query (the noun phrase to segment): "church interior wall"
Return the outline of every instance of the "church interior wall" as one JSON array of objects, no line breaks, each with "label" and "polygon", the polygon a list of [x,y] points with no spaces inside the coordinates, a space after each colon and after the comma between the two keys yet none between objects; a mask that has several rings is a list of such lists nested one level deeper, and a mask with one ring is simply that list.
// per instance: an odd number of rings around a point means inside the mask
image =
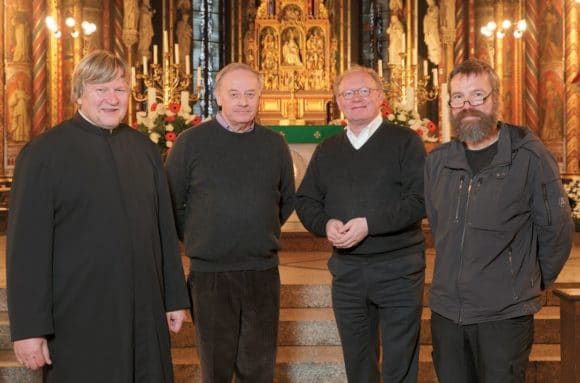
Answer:
[{"label": "church interior wall", "polygon": [[[438,68],[441,84],[454,63],[471,56],[490,61],[502,76],[502,118],[506,121],[530,126],[553,152],[565,173],[580,173],[578,162],[578,109],[580,105],[580,86],[571,82],[579,71],[578,17],[580,6],[575,0],[492,1],[416,0],[365,0],[358,2],[350,0],[323,0],[328,9],[331,33],[336,37],[336,59],[333,63],[333,70],[338,73],[355,62],[375,67],[380,59],[388,62],[389,39],[387,33],[392,3],[402,3],[404,10],[399,15],[406,24],[415,26],[407,38],[415,44],[419,63],[428,58],[428,48],[423,38],[425,31],[422,21],[431,2],[438,7],[441,43],[440,62],[437,66],[429,61],[429,69]],[[0,4],[0,33],[2,40],[0,47],[0,130],[2,136],[0,175],[10,176],[18,152],[29,140],[75,112],[69,96],[72,70],[84,53],[97,48],[109,49],[123,56],[132,66],[140,63],[138,13],[143,4],[151,6],[154,33],[148,45],[161,44],[162,28],[174,29],[184,8],[191,13],[191,52],[192,68],[203,64],[204,105],[200,112],[214,112],[211,97],[212,78],[220,67],[231,61],[244,60],[244,35],[252,22],[247,16],[248,3],[256,10],[263,1],[173,0],[44,0],[22,0],[17,2],[7,1]],[[56,39],[43,23],[47,15],[62,17],[70,15],[94,22],[99,28],[93,36],[76,39],[65,36],[60,40]],[[490,40],[479,34],[479,28],[489,19],[497,19],[504,15],[517,15],[526,19],[529,27],[522,39]],[[442,102],[434,101],[420,107],[419,111],[439,123],[442,115]],[[376,35],[368,34],[378,18],[369,18],[371,8],[383,24]],[[207,23],[201,26],[200,15],[204,6],[210,13],[211,33]],[[133,116],[143,106],[133,101],[130,112]],[[173,18],[168,18],[168,4],[173,2]],[[271,0],[278,5],[287,4],[292,0]],[[454,22],[451,31],[445,29],[449,23],[450,14]],[[173,31],[171,41],[178,39]]]}]

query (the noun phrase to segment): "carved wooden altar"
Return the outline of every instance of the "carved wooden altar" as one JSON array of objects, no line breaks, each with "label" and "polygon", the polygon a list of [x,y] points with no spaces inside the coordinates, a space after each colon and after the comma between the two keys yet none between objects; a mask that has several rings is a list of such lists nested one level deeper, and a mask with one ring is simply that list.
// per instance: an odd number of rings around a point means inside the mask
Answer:
[{"label": "carved wooden altar", "polygon": [[259,116],[261,123],[269,125],[278,125],[325,124],[327,116],[327,104],[332,102],[332,84],[336,75],[336,61],[337,43],[332,33],[327,10],[321,0],[263,0],[256,12],[255,20],[249,20],[249,27],[244,40],[244,61],[263,74],[264,90],[262,95]]}]

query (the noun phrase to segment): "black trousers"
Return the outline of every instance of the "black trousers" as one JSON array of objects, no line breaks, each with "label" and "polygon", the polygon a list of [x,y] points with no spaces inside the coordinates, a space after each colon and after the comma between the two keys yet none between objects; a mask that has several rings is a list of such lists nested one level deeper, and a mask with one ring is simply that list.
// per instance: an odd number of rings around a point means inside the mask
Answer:
[{"label": "black trousers", "polygon": [[236,382],[257,383],[272,383],[275,364],[279,315],[280,283],[278,267],[264,271],[204,272],[190,272],[189,283],[192,301],[192,315],[196,330],[197,346],[200,358],[202,383],[230,383],[235,373]]},{"label": "black trousers", "polygon": [[382,339],[382,382],[388,383],[417,382],[420,324],[422,308],[422,297],[424,281],[424,253],[411,255],[411,263],[406,265],[399,264],[409,262],[404,259],[374,262],[350,261],[333,256],[329,262],[329,269],[333,275],[332,290],[333,307],[342,346],[347,376],[349,383],[375,383],[381,381],[381,373],[379,367],[379,326]]},{"label": "black trousers", "polygon": [[528,315],[504,320],[492,321],[469,325],[461,325],[432,312],[431,323],[433,343],[433,359],[437,375],[440,383],[468,382],[473,383],[524,383],[527,364],[533,342],[533,334],[534,330],[533,315]]}]

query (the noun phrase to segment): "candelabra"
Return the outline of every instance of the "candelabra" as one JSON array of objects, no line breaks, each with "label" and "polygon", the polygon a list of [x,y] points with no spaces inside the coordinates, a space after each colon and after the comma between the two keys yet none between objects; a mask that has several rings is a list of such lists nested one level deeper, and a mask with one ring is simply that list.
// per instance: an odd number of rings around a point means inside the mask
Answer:
[{"label": "candelabra", "polygon": [[163,42],[162,65],[158,61],[158,45],[153,45],[152,63],[150,65],[147,56],[142,56],[142,72],[139,74],[134,66],[131,68],[132,72],[131,78],[132,84],[132,95],[135,100],[139,102],[147,101],[149,106],[159,101],[167,106],[172,102],[181,102],[182,108],[198,101],[201,93],[201,68],[197,67],[196,86],[196,93],[190,94],[192,79],[189,54],[184,57],[184,65],[180,64],[179,45],[175,44],[173,50],[169,45],[167,31],[163,31]]},{"label": "candelabra", "polygon": [[406,65],[406,53],[403,52],[399,53],[401,59],[401,64],[395,64],[391,63],[387,65],[389,75],[387,79],[383,77],[382,68],[382,60],[379,60],[379,75],[383,84],[383,89],[388,102],[392,105],[398,104],[406,106],[406,109],[414,109],[416,106],[436,99],[439,93],[437,68],[432,68],[432,77],[428,73],[428,66],[426,60],[423,63],[423,75],[420,79],[416,72],[417,68],[417,64]]}]

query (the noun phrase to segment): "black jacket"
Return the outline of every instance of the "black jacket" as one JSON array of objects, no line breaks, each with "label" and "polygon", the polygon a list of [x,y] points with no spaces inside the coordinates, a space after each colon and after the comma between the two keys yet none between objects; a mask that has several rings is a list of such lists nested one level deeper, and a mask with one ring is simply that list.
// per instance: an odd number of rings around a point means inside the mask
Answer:
[{"label": "black jacket", "polygon": [[573,237],[573,223],[567,197],[562,186],[556,161],[536,136],[527,128],[513,126],[499,122],[500,132],[497,153],[491,164],[476,174],[472,173],[467,163],[463,144],[457,140],[438,146],[428,157],[425,169],[425,192],[426,208],[436,247],[436,260],[429,301],[431,310],[458,323],[467,324],[510,318],[537,312],[541,306],[539,299],[540,291],[553,283],[569,256]]}]

